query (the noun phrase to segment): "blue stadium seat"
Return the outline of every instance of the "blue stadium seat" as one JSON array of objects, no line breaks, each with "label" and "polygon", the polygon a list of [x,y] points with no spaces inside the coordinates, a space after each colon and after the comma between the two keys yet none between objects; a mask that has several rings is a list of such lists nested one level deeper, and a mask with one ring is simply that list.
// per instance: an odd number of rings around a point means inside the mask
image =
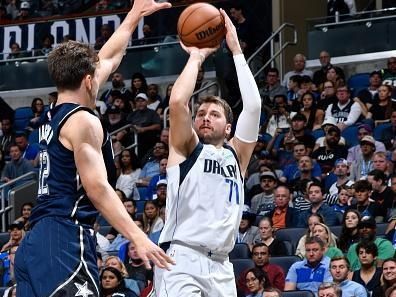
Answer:
[{"label": "blue stadium seat", "polygon": [[136,213],[143,213],[144,211],[144,205],[146,201],[147,200],[137,200],[136,203]]},{"label": "blue stadium seat", "polygon": [[312,136],[316,139],[320,138],[321,137],[325,136],[324,130],[322,129],[315,129],[317,130],[313,130],[311,133]]},{"label": "blue stadium seat", "polygon": [[377,236],[381,236],[385,235],[385,232],[388,226],[388,224],[386,223],[377,223],[376,226],[377,227],[376,230],[376,234]]},{"label": "blue stadium seat", "polygon": [[288,273],[289,269],[293,263],[297,262],[302,260],[297,256],[293,256],[295,255],[291,256],[287,256],[275,257],[270,257],[269,261],[271,264],[275,264],[281,267],[286,275]]},{"label": "blue stadium seat", "polygon": [[342,226],[329,226],[329,227],[331,231],[335,236],[340,237],[342,229]]},{"label": "blue stadium seat", "polygon": [[36,129],[32,131],[29,135],[28,139],[29,143],[33,144],[34,143],[39,143],[39,129]]},{"label": "blue stadium seat", "polygon": [[250,259],[250,251],[249,246],[245,243],[236,243],[233,249],[229,254],[229,259]]},{"label": "blue stadium seat", "polygon": [[104,236],[106,236],[109,232],[111,230],[112,226],[108,225],[106,226],[100,226],[99,233]]},{"label": "blue stadium seat", "polygon": [[282,297],[315,297],[314,293],[313,293],[310,291],[284,291],[286,292],[282,292]]},{"label": "blue stadium seat", "polygon": [[238,279],[242,272],[248,269],[256,267],[252,259],[232,259],[229,261],[233,264],[234,270],[235,279]]},{"label": "blue stadium seat", "polygon": [[381,141],[382,141],[381,137],[382,137],[383,130],[389,128],[387,127],[391,127],[393,125],[390,123],[384,123],[386,124],[382,124],[375,127],[373,132],[373,136],[376,140]]},{"label": "blue stadium seat", "polygon": [[31,107],[20,107],[15,110],[14,127],[14,131],[24,131],[25,129],[28,125],[31,118],[33,118],[33,113]]},{"label": "blue stadium seat", "polygon": [[292,254],[294,254],[299,240],[305,234],[306,230],[305,228],[285,228],[283,229],[278,229],[275,234],[275,236],[278,240],[286,242],[290,242],[290,243],[292,247]]},{"label": "blue stadium seat", "polygon": [[361,90],[368,87],[369,85],[369,83],[370,73],[359,73],[352,75],[348,80],[348,86],[350,90],[351,88],[351,93],[352,97],[356,96],[360,90]]},{"label": "blue stadium seat", "polygon": [[359,144],[357,136],[358,128],[358,126],[354,125],[352,126],[351,126],[342,131],[341,136],[343,136],[344,137],[346,141],[346,145],[349,147],[355,146],[355,145]]}]

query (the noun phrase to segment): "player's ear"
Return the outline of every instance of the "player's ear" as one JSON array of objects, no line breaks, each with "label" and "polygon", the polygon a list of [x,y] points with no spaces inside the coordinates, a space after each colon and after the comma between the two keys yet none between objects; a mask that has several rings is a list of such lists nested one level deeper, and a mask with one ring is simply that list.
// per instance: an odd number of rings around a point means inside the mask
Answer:
[{"label": "player's ear", "polygon": [[231,133],[232,125],[230,124],[226,124],[226,128],[225,129],[226,135],[230,135]]},{"label": "player's ear", "polygon": [[84,83],[86,88],[90,91],[92,90],[92,84],[93,76],[89,74],[87,74],[83,79]]}]

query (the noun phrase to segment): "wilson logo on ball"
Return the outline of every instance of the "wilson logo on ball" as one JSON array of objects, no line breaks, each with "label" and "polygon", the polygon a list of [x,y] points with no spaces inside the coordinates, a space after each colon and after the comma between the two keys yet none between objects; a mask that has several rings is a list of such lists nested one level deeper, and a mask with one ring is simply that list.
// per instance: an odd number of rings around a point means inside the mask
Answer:
[{"label": "wilson logo on ball", "polygon": [[220,24],[215,27],[210,27],[205,30],[195,33],[195,35],[198,40],[202,40],[215,34],[224,28],[224,24]]}]

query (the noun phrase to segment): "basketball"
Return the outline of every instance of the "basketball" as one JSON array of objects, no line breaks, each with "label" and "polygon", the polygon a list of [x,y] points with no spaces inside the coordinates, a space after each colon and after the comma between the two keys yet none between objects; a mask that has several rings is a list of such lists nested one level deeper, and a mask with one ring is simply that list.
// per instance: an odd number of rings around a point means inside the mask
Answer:
[{"label": "basketball", "polygon": [[180,40],[187,46],[194,46],[198,48],[210,48],[218,46],[224,37],[226,32],[224,19],[219,10],[215,7],[207,3],[196,3],[187,7],[181,14],[178,21],[177,29]]}]

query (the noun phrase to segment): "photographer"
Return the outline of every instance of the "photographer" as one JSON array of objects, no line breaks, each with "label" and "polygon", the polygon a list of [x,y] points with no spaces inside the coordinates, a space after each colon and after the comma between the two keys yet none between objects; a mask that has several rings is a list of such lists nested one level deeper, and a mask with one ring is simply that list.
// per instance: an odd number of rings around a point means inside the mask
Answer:
[{"label": "photographer", "polygon": [[288,131],[290,128],[290,122],[289,113],[287,105],[287,100],[286,96],[282,94],[274,95],[274,105],[271,110],[269,115],[269,119],[265,125],[265,132],[273,137],[278,133]]}]

